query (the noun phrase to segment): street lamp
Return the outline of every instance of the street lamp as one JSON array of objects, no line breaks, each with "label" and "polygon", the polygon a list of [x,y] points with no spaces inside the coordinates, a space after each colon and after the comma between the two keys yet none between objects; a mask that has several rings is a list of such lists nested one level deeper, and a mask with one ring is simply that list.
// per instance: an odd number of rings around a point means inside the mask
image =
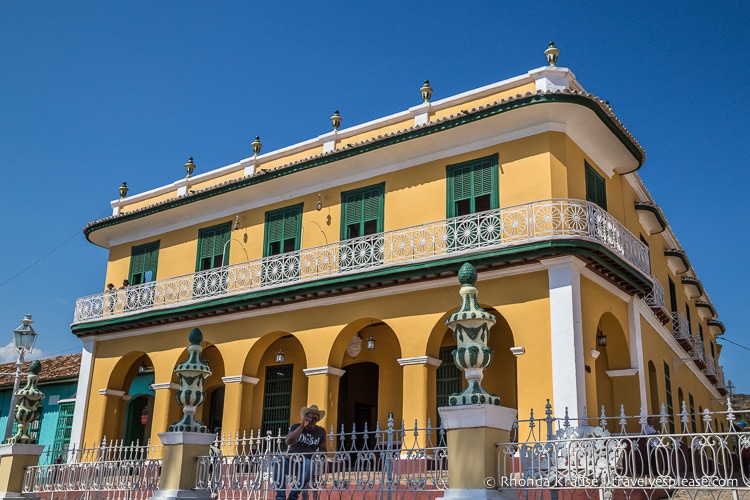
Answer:
[{"label": "street lamp", "polygon": [[20,382],[25,353],[32,350],[37,334],[31,325],[33,321],[30,314],[26,314],[21,321],[22,324],[14,330],[14,341],[18,354],[16,365],[14,388],[11,396],[9,412],[3,442],[6,442],[11,433],[14,419],[13,416],[15,410],[16,400],[16,393],[19,389]]}]

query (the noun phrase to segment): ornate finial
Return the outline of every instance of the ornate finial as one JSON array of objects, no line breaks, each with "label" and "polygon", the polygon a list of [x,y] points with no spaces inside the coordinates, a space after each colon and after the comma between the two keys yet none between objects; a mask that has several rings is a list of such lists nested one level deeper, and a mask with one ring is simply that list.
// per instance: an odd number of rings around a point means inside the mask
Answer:
[{"label": "ornate finial", "polygon": [[473,265],[469,263],[465,263],[459,270],[458,274],[458,278],[459,282],[463,285],[469,285],[474,286],[477,280],[477,274],[476,270]]},{"label": "ornate finial", "polygon": [[262,144],[259,138],[259,136],[256,136],[254,140],[251,144],[252,150],[255,156],[256,156],[260,153],[262,146]]},{"label": "ornate finial", "polygon": [[190,177],[192,174],[195,168],[195,164],[193,162],[193,157],[189,157],[188,161],[186,162],[184,166],[186,171],[186,177]]},{"label": "ornate finial", "polygon": [[425,103],[430,101],[433,90],[430,85],[428,80],[425,80],[423,85],[420,89],[420,93],[422,98]]},{"label": "ornate finial", "polygon": [[125,181],[123,181],[121,186],[119,187],[118,192],[119,190],[120,199],[122,199],[127,196],[128,191],[129,191]]},{"label": "ornate finial", "polygon": [[458,278],[462,285],[459,293],[462,299],[460,308],[445,320],[446,326],[453,330],[454,338],[457,344],[457,349],[452,352],[455,364],[464,371],[467,382],[467,388],[459,394],[452,394],[449,398],[450,406],[474,404],[487,404],[500,405],[499,397],[486,391],[481,384],[484,370],[491,364],[493,351],[488,345],[490,329],[496,322],[496,318],[479,307],[477,300],[477,289],[473,286],[478,278],[475,268],[468,262],[461,267]]},{"label": "ornate finial", "polygon": [[331,123],[334,130],[337,131],[339,128],[342,121],[342,119],[340,115],[338,110],[335,110],[333,115],[330,118]]},{"label": "ornate finial", "polygon": [[30,365],[25,387],[17,391],[15,395],[18,399],[14,414],[18,427],[17,433],[12,437],[8,439],[8,443],[19,444],[32,444],[37,441],[30,437],[28,431],[31,425],[37,418],[37,410],[41,404],[41,400],[45,398],[45,394],[38,389],[38,377],[42,367],[40,361],[34,360]]},{"label": "ornate finial", "polygon": [[551,41],[548,47],[545,51],[545,55],[550,66],[554,67],[556,64],[560,51],[561,50],[557,49],[553,41]]},{"label": "ornate finial", "polygon": [[188,339],[191,345],[199,345],[203,340],[203,335],[200,329],[198,328],[194,328],[189,334],[189,335]]},{"label": "ornate finial", "polygon": [[211,368],[201,360],[203,333],[198,328],[194,328],[190,333],[188,338],[190,343],[187,360],[176,367],[173,371],[178,374],[179,388],[176,394],[176,399],[179,405],[183,407],[183,418],[179,421],[172,424],[168,427],[168,432],[207,432],[207,426],[195,420],[194,415],[197,407],[204,403],[206,394],[204,390],[205,381],[212,373]]}]

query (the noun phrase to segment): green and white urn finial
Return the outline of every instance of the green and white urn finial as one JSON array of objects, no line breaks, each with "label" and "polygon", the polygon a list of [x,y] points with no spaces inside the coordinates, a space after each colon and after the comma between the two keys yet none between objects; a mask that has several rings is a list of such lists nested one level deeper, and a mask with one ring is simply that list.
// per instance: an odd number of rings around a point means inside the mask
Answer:
[{"label": "green and white urn finial", "polygon": [[176,394],[176,399],[179,405],[183,407],[183,416],[181,420],[172,424],[168,428],[168,432],[207,432],[207,426],[195,420],[194,415],[197,407],[204,403],[206,394],[204,390],[205,380],[213,373],[208,365],[201,360],[202,348],[200,344],[203,339],[203,335],[199,328],[194,328],[189,335],[190,346],[188,348],[188,357],[186,361],[178,365],[174,371],[178,374],[179,389]]},{"label": "green and white urn finial", "polygon": [[38,410],[41,404],[41,400],[45,398],[45,394],[38,389],[38,379],[41,368],[41,364],[37,359],[30,364],[26,385],[15,393],[18,400],[14,415],[18,425],[18,429],[16,434],[8,439],[8,443],[17,444],[33,444],[37,441],[29,436],[28,431],[31,425],[38,417]]},{"label": "green and white urn finial", "polygon": [[488,393],[482,386],[483,372],[491,363],[493,351],[488,345],[490,329],[496,322],[496,318],[491,314],[485,311],[477,303],[477,290],[474,286],[477,279],[477,272],[471,264],[466,263],[459,269],[458,278],[460,283],[461,307],[445,321],[447,327],[453,330],[454,339],[458,347],[452,352],[455,364],[464,371],[468,386],[462,393],[450,395],[449,400],[449,406],[457,406],[473,404],[485,404],[500,405],[500,398],[496,395]]}]

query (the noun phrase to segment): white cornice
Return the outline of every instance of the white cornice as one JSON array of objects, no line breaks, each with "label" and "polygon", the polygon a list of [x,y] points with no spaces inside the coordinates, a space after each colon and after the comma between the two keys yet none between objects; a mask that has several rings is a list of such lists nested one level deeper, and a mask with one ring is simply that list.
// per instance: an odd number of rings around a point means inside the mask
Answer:
[{"label": "white cornice", "polygon": [[617,377],[622,377],[633,376],[638,373],[638,368],[628,368],[630,369],[607,370],[605,372],[610,378]]},{"label": "white cornice", "polygon": [[164,383],[155,383],[150,385],[151,390],[157,391],[158,390],[163,390],[167,389],[174,390],[179,390],[179,384],[172,382],[168,382]]},{"label": "white cornice", "polygon": [[234,376],[226,376],[221,378],[222,382],[226,384],[233,383],[243,383],[255,385],[259,382],[260,378],[243,375],[236,375]]},{"label": "white cornice", "polygon": [[400,366],[415,365],[429,365],[437,367],[441,366],[442,360],[428,356],[417,356],[419,357],[402,358],[396,359]]},{"label": "white cornice", "polygon": [[103,388],[98,391],[100,395],[108,396],[123,397],[126,393],[125,391],[106,388]]},{"label": "white cornice", "polygon": [[323,366],[321,367],[309,368],[303,369],[303,373],[308,377],[316,375],[327,374],[339,377],[343,376],[347,372],[344,370],[339,368],[328,366]]}]

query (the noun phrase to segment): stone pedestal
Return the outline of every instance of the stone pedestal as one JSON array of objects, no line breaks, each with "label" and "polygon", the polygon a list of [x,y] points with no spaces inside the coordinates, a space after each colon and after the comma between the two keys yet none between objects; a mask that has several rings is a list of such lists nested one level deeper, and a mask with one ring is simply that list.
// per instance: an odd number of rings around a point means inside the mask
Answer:
[{"label": "stone pedestal", "polygon": [[208,491],[195,491],[196,475],[196,457],[210,455],[210,447],[216,436],[215,434],[188,432],[164,432],[158,434],[163,446],[163,452],[162,469],[159,489],[151,499],[186,499],[207,500],[211,498]]},{"label": "stone pedestal", "polygon": [[35,498],[32,496],[26,496],[21,494],[24,477],[25,467],[38,465],[39,458],[45,447],[31,444],[4,444],[0,446],[0,499],[22,499]]},{"label": "stone pedestal", "polygon": [[499,499],[504,496],[496,489],[498,484],[498,463],[496,442],[510,442],[510,431],[517,414],[517,410],[501,406],[476,404],[439,408],[443,426],[446,430],[448,457],[449,488],[443,498],[454,500],[468,500]]}]

